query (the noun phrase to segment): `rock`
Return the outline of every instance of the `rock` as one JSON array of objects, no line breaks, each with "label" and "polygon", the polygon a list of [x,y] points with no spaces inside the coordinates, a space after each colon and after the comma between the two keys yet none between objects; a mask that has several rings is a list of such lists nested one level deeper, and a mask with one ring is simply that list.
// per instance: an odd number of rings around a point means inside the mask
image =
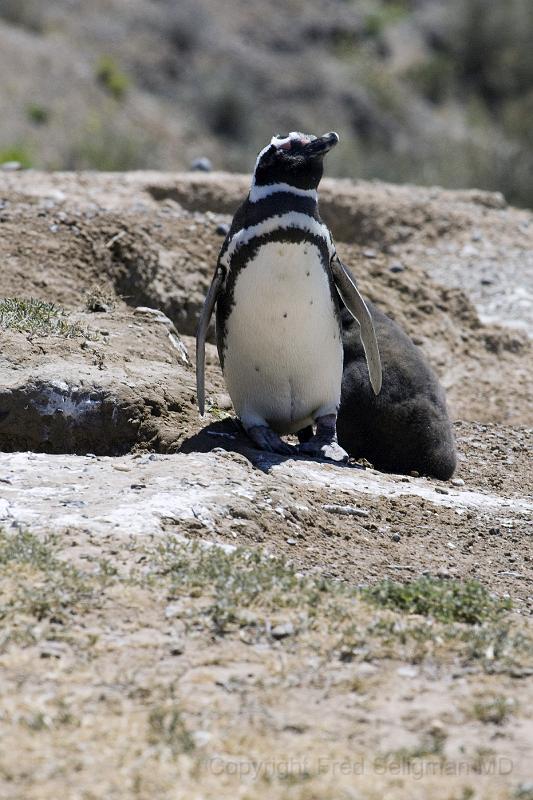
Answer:
[{"label": "rock", "polygon": [[0,164],[0,170],[7,172],[18,171],[24,169],[21,163],[17,161],[7,161]]},{"label": "rock", "polygon": [[140,315],[147,316],[165,326],[167,330],[170,343],[178,352],[184,364],[191,365],[191,363],[186,346],[184,344],[173,322],[161,310],[142,306],[137,306],[134,311],[134,315]]},{"label": "rock", "polygon": [[191,162],[190,169],[191,171],[208,172],[212,172],[212,163],[210,159],[206,157],[200,157],[195,159]]},{"label": "rock", "polygon": [[418,676],[419,672],[418,668],[414,666],[410,665],[399,667],[396,671],[399,676],[403,677],[414,678]]},{"label": "rock", "polygon": [[371,513],[367,510],[352,506],[344,506],[336,504],[324,504],[322,507],[326,512],[343,516],[350,516],[369,517]]},{"label": "rock", "polygon": [[191,736],[194,742],[195,746],[199,748],[203,747],[211,741],[212,735],[209,731],[201,730],[192,732]]},{"label": "rock", "polygon": [[279,640],[293,635],[295,631],[293,624],[290,621],[285,623],[276,625],[271,631],[272,637]]},{"label": "rock", "polygon": [[460,487],[465,485],[465,481],[463,479],[459,478],[454,478],[452,479],[451,480],[451,484],[456,487]]},{"label": "rock", "polygon": [[399,273],[404,271],[405,267],[402,263],[398,262],[395,262],[390,265],[389,270],[390,272],[395,273]]},{"label": "rock", "polygon": [[226,237],[225,236],[228,234],[230,229],[230,225],[227,223],[219,223],[216,227],[215,231],[217,235]]},{"label": "rock", "polygon": [[[137,338],[127,325],[135,316],[114,313],[106,316],[109,343],[92,339],[90,347],[82,348],[78,337],[40,336],[38,348],[28,347],[25,334],[12,330],[2,331],[3,359],[0,365],[0,451],[27,450],[54,453],[84,453],[120,455],[128,452],[139,442],[170,440],[185,435],[179,420],[187,416],[187,410],[196,415],[193,396],[189,388],[193,383],[192,371],[183,353],[170,370],[166,358],[175,351],[172,343],[161,335],[160,320],[151,315],[139,325]],[[94,317],[88,313],[80,316],[80,330],[84,335]],[[124,363],[134,353],[136,362]],[[170,408],[175,409],[171,422]]]}]

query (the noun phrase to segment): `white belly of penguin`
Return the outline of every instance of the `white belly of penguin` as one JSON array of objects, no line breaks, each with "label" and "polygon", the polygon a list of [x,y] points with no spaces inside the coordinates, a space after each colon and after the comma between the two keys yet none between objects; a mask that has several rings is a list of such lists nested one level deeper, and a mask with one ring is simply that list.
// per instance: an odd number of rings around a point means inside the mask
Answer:
[{"label": "white belly of penguin", "polygon": [[317,248],[309,243],[272,242],[261,246],[255,256],[238,275],[234,289],[234,304],[227,321],[224,372],[227,387],[236,412],[245,426],[267,424],[280,434],[294,432],[310,424],[318,416],[336,411],[339,405],[343,362],[343,354],[340,329],[327,277]]}]

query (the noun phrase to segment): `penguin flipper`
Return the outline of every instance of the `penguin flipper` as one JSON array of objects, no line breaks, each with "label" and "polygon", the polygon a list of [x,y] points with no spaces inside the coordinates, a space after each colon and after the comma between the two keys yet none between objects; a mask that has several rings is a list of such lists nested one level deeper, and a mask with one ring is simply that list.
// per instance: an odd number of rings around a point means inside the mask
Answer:
[{"label": "penguin flipper", "polygon": [[360,325],[360,333],[369,373],[370,380],[374,393],[379,394],[382,383],[382,370],[379,350],[372,318],[364,300],[359,291],[352,276],[336,254],[331,261],[331,266],[334,282],[338,292],[347,309]]},{"label": "penguin flipper", "polygon": [[215,305],[218,297],[218,293],[224,279],[224,271],[218,267],[216,271],[207,294],[200,317],[197,330],[196,341],[196,373],[197,399],[200,415],[203,416],[205,408],[205,344],[207,332]]}]

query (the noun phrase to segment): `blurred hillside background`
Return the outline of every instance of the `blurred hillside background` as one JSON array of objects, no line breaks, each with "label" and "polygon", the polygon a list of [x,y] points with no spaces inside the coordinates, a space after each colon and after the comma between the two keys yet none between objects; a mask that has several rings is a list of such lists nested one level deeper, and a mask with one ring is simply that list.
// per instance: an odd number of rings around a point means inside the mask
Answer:
[{"label": "blurred hillside background", "polygon": [[333,151],[327,166],[330,175],[500,190],[514,204],[533,206],[533,0],[259,0],[0,0],[0,162],[13,161],[38,168],[120,170],[143,168],[183,169],[199,156],[209,157],[216,169],[251,170],[255,152],[276,132],[298,129],[319,134],[335,128],[340,134],[342,146]]}]

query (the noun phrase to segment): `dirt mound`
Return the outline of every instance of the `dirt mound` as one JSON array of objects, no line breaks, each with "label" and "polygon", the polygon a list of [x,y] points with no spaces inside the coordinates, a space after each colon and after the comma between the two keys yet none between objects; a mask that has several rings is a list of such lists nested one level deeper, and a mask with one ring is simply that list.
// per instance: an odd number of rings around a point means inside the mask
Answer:
[{"label": "dirt mound", "polygon": [[16,331],[1,331],[2,357],[0,361],[0,448],[4,451],[27,451],[58,453],[87,453],[116,455],[128,452],[138,445],[166,451],[178,448],[188,428],[187,417],[196,417],[194,375],[185,349],[176,334],[158,320],[156,314],[141,309],[135,313],[121,312],[76,315],[75,319],[86,333],[73,338],[28,334]]},{"label": "dirt mound", "polygon": [[[498,327],[493,321],[508,322],[506,301],[513,279],[533,252],[533,231],[529,213],[506,208],[500,196],[479,192],[451,192],[374,184],[325,181],[321,197],[321,211],[337,238],[339,252],[357,277],[363,292],[407,331],[428,357],[446,389],[453,417],[488,422],[528,423],[531,386],[527,367],[531,342],[520,328]],[[118,297],[118,307],[145,305],[161,309],[174,323],[181,334],[192,336],[223,236],[216,230],[242,198],[248,180],[245,176],[141,173],[122,175],[47,175],[32,173],[1,176],[0,195],[2,199],[0,255],[3,265],[2,294],[32,296],[57,302],[74,311],[81,311],[87,293],[95,283],[105,283]],[[527,330],[531,318],[530,285],[524,280],[519,322]],[[486,270],[487,261],[498,267],[487,286]],[[221,383],[215,364],[207,386]],[[491,323],[481,321],[487,307]],[[463,286],[477,302],[477,308],[463,290]],[[492,300],[498,294],[500,306]]]}]

